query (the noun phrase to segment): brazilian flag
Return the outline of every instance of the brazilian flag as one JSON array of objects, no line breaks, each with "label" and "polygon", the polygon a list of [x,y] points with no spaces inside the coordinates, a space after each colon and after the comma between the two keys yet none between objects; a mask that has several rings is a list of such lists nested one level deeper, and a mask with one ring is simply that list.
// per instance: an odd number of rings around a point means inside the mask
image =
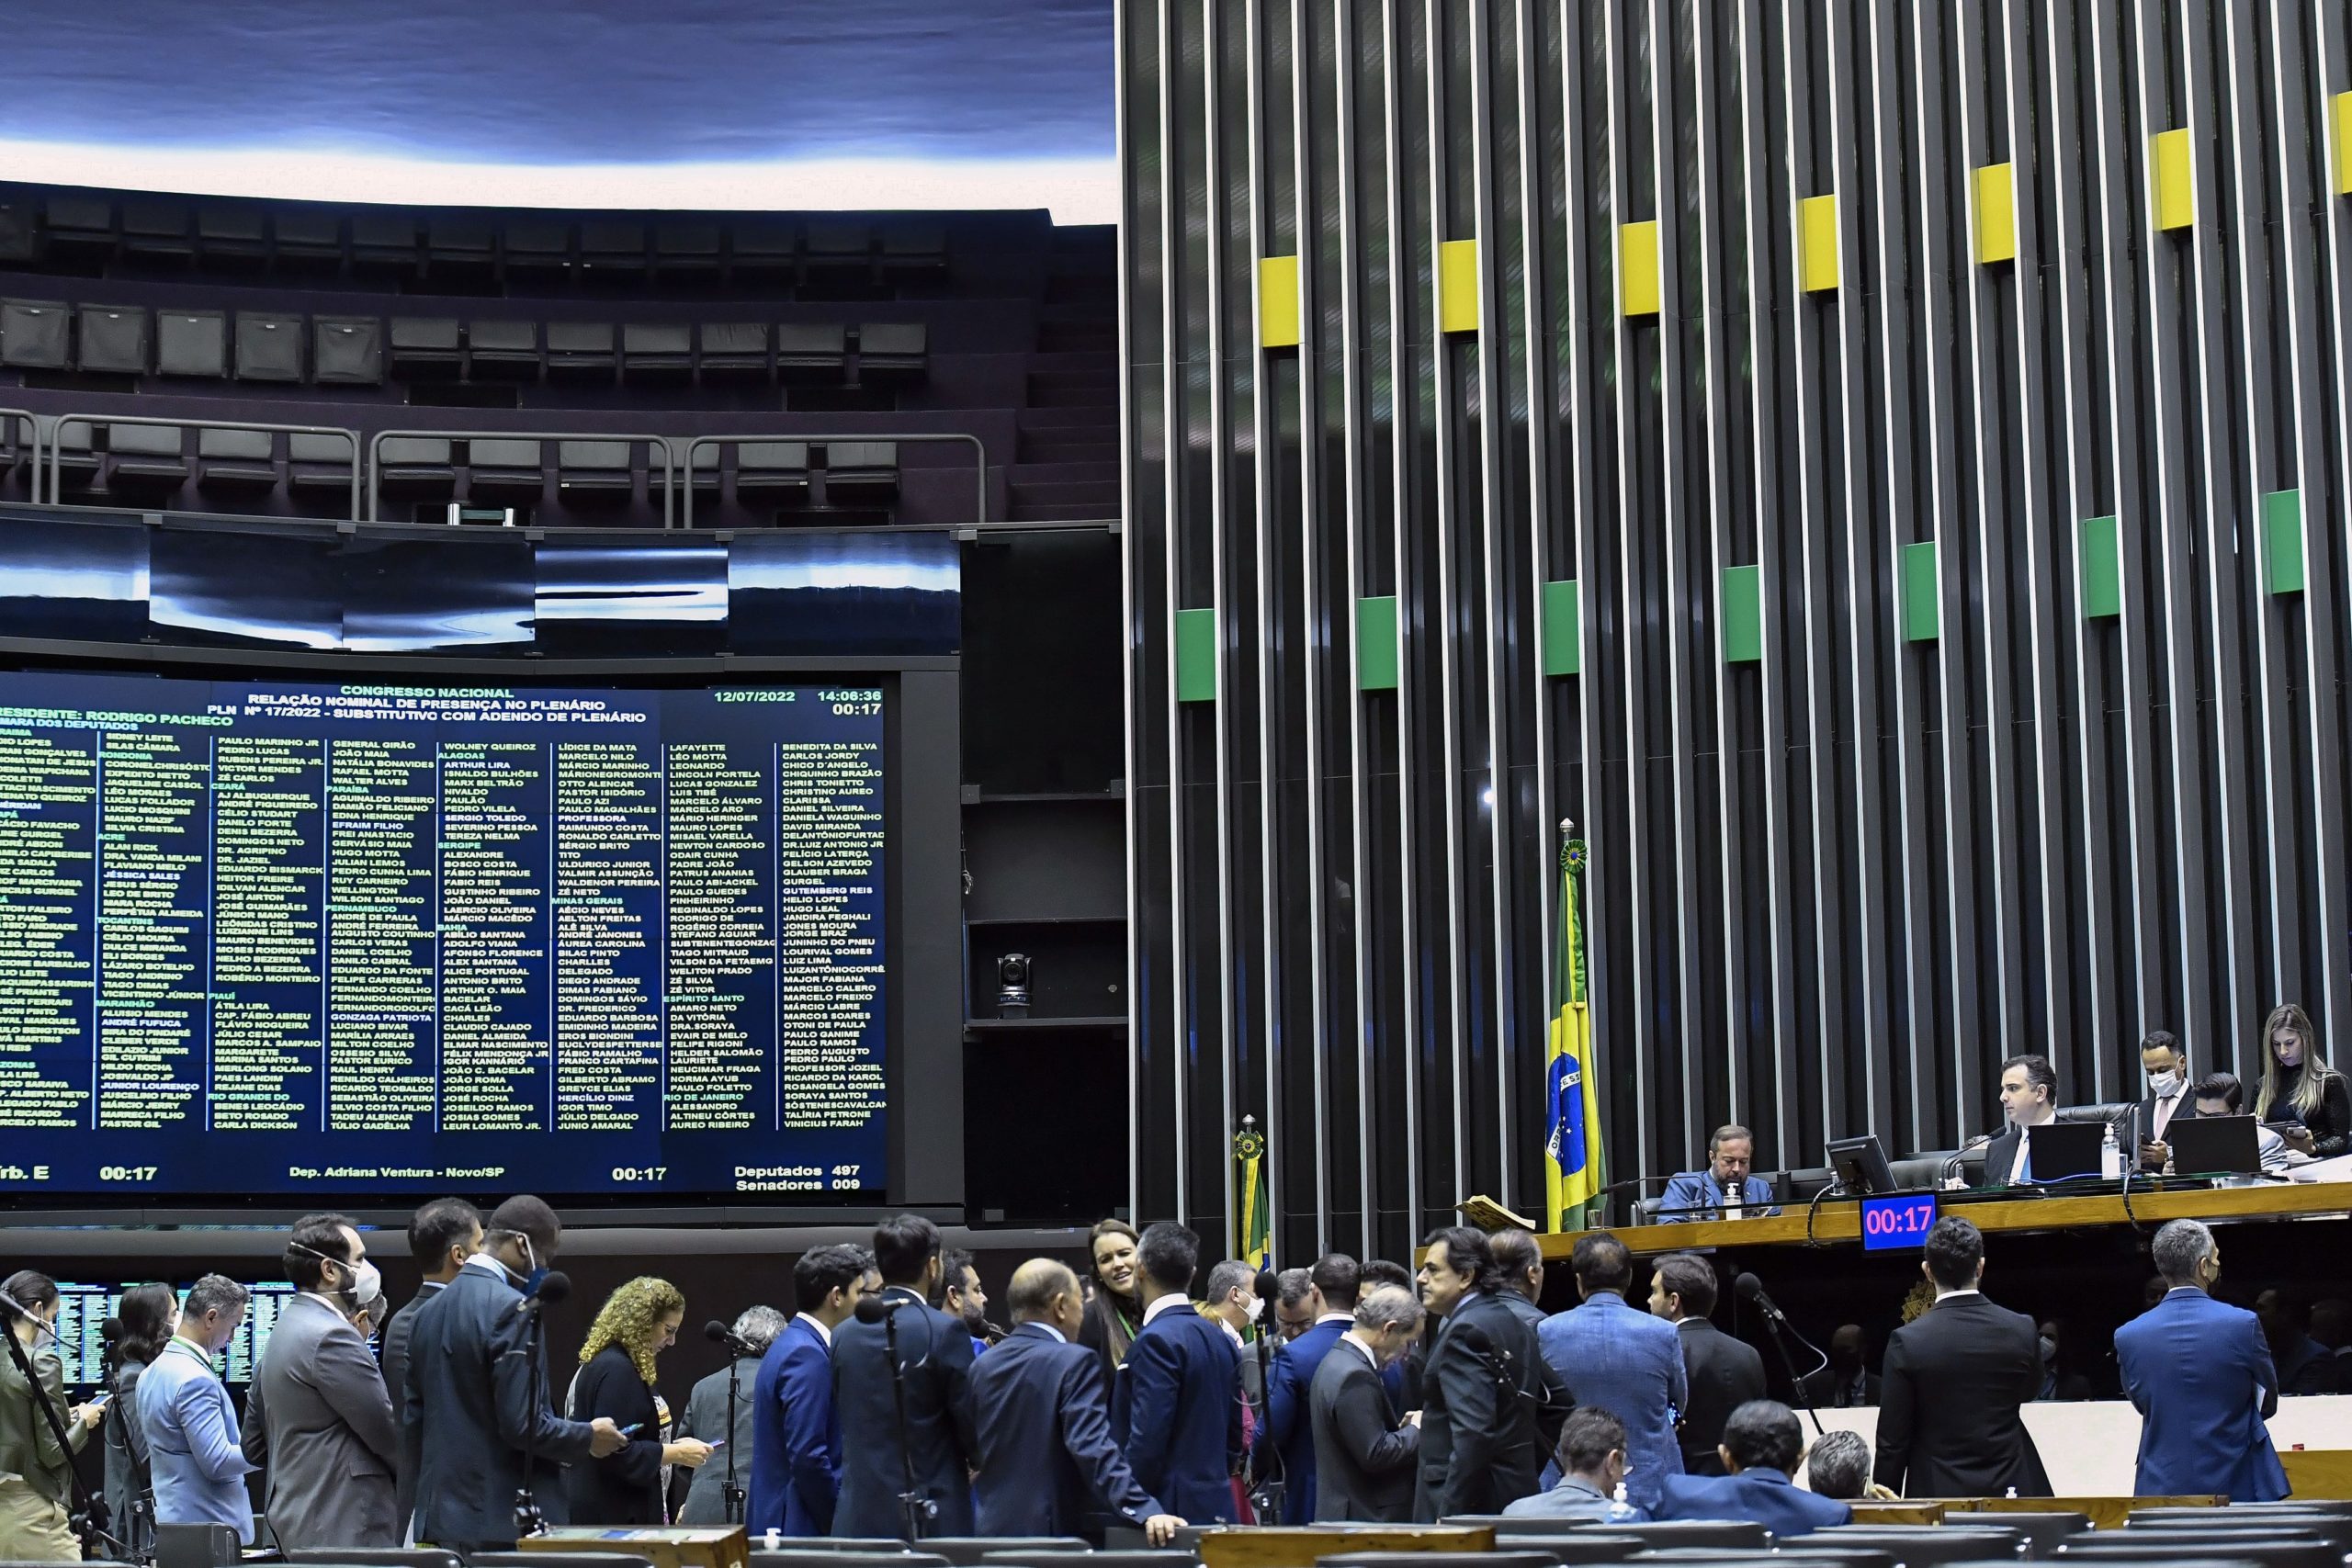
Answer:
[{"label": "brazilian flag", "polygon": [[1564,843],[1561,861],[1561,897],[1555,999],[1546,1059],[1549,1129],[1546,1145],[1546,1172],[1550,1230],[1556,1232],[1580,1230],[1601,1223],[1604,1178],[1599,1087],[1590,1018],[1582,894],[1587,856],[1585,841],[1573,838]]},{"label": "brazilian flag", "polygon": [[1254,1116],[1244,1116],[1242,1130],[1233,1138],[1233,1152],[1238,1169],[1239,1213],[1238,1218],[1238,1247],[1236,1255],[1261,1271],[1270,1266],[1269,1181],[1265,1164],[1267,1139],[1256,1127]]}]

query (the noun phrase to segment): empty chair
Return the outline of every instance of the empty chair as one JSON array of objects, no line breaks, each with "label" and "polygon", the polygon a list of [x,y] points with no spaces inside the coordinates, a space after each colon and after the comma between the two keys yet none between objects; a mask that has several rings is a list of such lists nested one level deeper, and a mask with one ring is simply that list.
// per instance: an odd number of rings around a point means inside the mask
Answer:
[{"label": "empty chair", "polygon": [[137,307],[84,305],[78,310],[79,367],[85,371],[142,376],[150,368],[152,349],[151,321],[148,310]]},{"label": "empty chair", "polygon": [[2259,1564],[2261,1568],[2342,1568],[2345,1553],[2332,1542],[2312,1534],[2256,1526],[2243,1529],[2200,1531],[2169,1530],[2136,1537],[2109,1530],[2085,1534],[2065,1542],[2057,1553],[2059,1562],[2076,1560],[2109,1562],[2195,1554]]},{"label": "empty chair", "polygon": [[60,301],[0,300],[0,365],[27,368],[62,369],[69,364],[70,319],[67,306]]},{"label": "empty chair", "polygon": [[424,258],[429,275],[440,280],[486,279],[494,273],[497,256],[497,231],[489,219],[471,216],[439,216],[427,220]]},{"label": "empty chair", "polygon": [[478,1568],[654,1568],[648,1559],[635,1555],[597,1551],[476,1551],[468,1560]]},{"label": "empty chair", "polygon": [[460,323],[454,318],[393,317],[389,326],[390,375],[397,380],[442,380],[457,378],[464,368]]},{"label": "empty chair", "polygon": [[1858,1524],[1820,1529],[1793,1542],[1783,1542],[1783,1548],[1854,1547],[1880,1549],[1893,1555],[1901,1568],[1937,1568],[1953,1562],[2022,1556],[2028,1539],[2018,1531],[1959,1526],[1878,1527]]},{"label": "empty chair", "polygon": [[447,437],[389,437],[376,447],[375,459],[378,486],[383,494],[408,499],[446,499],[454,493],[456,478],[452,462],[452,444]]},{"label": "empty chair", "polygon": [[2231,1504],[2225,1510],[2210,1507],[2163,1507],[2133,1511],[2126,1527],[2144,1530],[2201,1529],[2214,1528],[2239,1529],[2265,1526],[2312,1533],[2338,1542],[2352,1551],[2352,1503],[2335,1503],[2325,1500],[2292,1498],[2270,1504]]},{"label": "empty chair", "polygon": [[956,1568],[975,1568],[991,1553],[1007,1554],[1034,1551],[1049,1552],[1089,1552],[1090,1545],[1084,1539],[1072,1537],[925,1537],[921,1543],[925,1551],[943,1556]]},{"label": "empty chair", "polygon": [[690,328],[681,323],[628,323],[621,327],[621,365],[626,380],[679,380],[690,374],[693,365]]},{"label": "empty chair", "polygon": [[1679,1520],[1609,1526],[1611,1533],[1627,1535],[1641,1540],[1648,1551],[1685,1547],[1767,1551],[1772,1544],[1771,1533],[1762,1525],[1746,1521]]},{"label": "empty chair", "polygon": [[381,321],[372,317],[322,317],[313,321],[313,361],[315,380],[320,384],[380,385],[384,378],[384,357]]},{"label": "empty chair", "polygon": [[1496,1540],[1498,1551],[1536,1551],[1567,1568],[1578,1568],[1587,1564],[1616,1564],[1645,1550],[1638,1539],[1610,1532],[1604,1526],[1585,1521],[1561,1520],[1550,1521],[1571,1528],[1539,1533],[1522,1533],[1516,1527],[1544,1521],[1515,1519],[1498,1520]]},{"label": "empty chair", "polygon": [[872,234],[865,224],[823,220],[811,222],[806,231],[801,260],[802,276],[812,281],[863,281],[872,278]]},{"label": "empty chair", "polygon": [[840,381],[846,373],[846,327],[839,323],[808,322],[783,322],[776,327],[776,367],[779,377],[786,381],[807,384]]},{"label": "empty chair", "polygon": [[235,379],[296,383],[303,379],[302,317],[275,312],[238,311],[235,325]]},{"label": "empty chair", "polygon": [[616,365],[614,327],[608,322],[555,321],[547,325],[547,367],[550,378],[560,377],[578,379],[610,378]]},{"label": "empty chair", "polygon": [[49,460],[58,483],[63,487],[86,487],[95,481],[100,466],[94,448],[92,428],[86,421],[65,421],[56,425],[51,434]]},{"label": "empty chair", "polygon": [[1558,1562],[1547,1550],[1506,1551],[1499,1549],[1490,1552],[1439,1551],[1344,1551],[1317,1558],[1317,1568],[1553,1568]]},{"label": "empty chair", "polygon": [[280,209],[274,216],[274,254],[281,265],[303,270],[334,270],[339,268],[345,255],[340,219],[331,210],[313,209]]},{"label": "empty chair", "polygon": [[[1199,1561],[1193,1551],[1178,1549],[1158,1550],[1141,1549],[1094,1551],[1053,1550],[992,1551],[984,1553],[981,1562],[987,1564],[1020,1562],[1079,1568],[1181,1568],[1182,1564]],[[1495,1561],[1489,1557],[1481,1557],[1482,1563]]]},{"label": "empty chair", "polygon": [[212,203],[199,207],[195,222],[199,260],[206,265],[243,269],[255,267],[266,260],[269,251],[268,214],[260,208]]},{"label": "empty chair", "polygon": [[[763,1543],[750,1553],[752,1568],[773,1568],[785,1558],[810,1555],[854,1554],[869,1557],[875,1553],[899,1554],[909,1551],[907,1543],[896,1538],[779,1537],[777,1547],[772,1551],[764,1547],[764,1536],[752,1538]],[[763,1565],[762,1558],[771,1560]]]},{"label": "empty chair", "polygon": [[109,491],[176,489],[187,480],[190,468],[185,455],[185,437],[181,427],[116,423],[107,428],[107,487]]},{"label": "empty chair", "polygon": [[[353,470],[356,454],[356,441],[344,435],[322,433],[294,433],[288,436],[288,489],[301,500],[322,503],[331,501],[339,510],[351,504]],[[440,472],[444,482],[448,481],[447,441],[440,444]],[[387,449],[398,444],[393,441],[386,442]],[[379,453],[379,463],[387,459]]]},{"label": "empty chair", "polygon": [[789,505],[805,505],[809,494],[808,445],[801,442],[747,442],[737,447],[736,492],[739,502]]},{"label": "empty chair", "polygon": [[541,362],[537,323],[521,321],[475,321],[467,329],[467,361],[470,377],[481,379],[534,381],[538,378]]},{"label": "empty chair", "polygon": [[170,310],[159,311],[156,320],[155,369],[162,375],[219,378],[227,375],[227,329],[225,313],[218,310]]},{"label": "empty chair", "polygon": [[921,379],[927,370],[927,327],[921,323],[868,323],[860,328],[859,370],[861,381],[878,384]]},{"label": "empty chair", "polygon": [[537,440],[506,438],[476,439],[468,442],[468,499],[508,504],[535,503],[544,489],[542,444]]},{"label": "empty chair", "polygon": [[642,278],[647,270],[647,236],[643,224],[627,221],[606,220],[584,222],[581,228],[580,267],[584,277],[626,281]]},{"label": "empty chair", "polygon": [[543,280],[561,275],[571,263],[571,231],[564,223],[532,220],[516,220],[506,222],[503,238],[504,266],[507,276],[520,280]]},{"label": "empty chair", "polygon": [[121,215],[121,242],[124,254],[148,260],[185,263],[194,258],[196,248],[191,232],[191,210],[184,202],[140,201],[126,203]]},{"label": "empty chair", "polygon": [[274,490],[278,480],[271,434],[264,431],[231,429],[203,429],[199,431],[196,476],[198,491],[209,493],[239,493]]},{"label": "empty chair", "polygon": [[[830,1541],[831,1549],[758,1551],[750,1553],[749,1568],[876,1568],[876,1556],[886,1557],[890,1568],[951,1568],[946,1559],[935,1553],[906,1551],[903,1543],[896,1540],[866,1542],[843,1540]],[[478,1554],[472,1561],[479,1562],[483,1559]]]},{"label": "empty chair", "polygon": [[735,380],[765,380],[771,373],[767,329],[763,322],[704,322],[698,329],[700,342],[699,374],[705,381]]},{"label": "empty chair", "polygon": [[418,221],[413,209],[364,209],[352,216],[350,232],[350,256],[354,270],[404,275],[416,272],[420,260]]},{"label": "empty chair", "polygon": [[627,501],[635,494],[635,476],[631,459],[631,444],[627,441],[586,441],[568,440],[558,443],[558,491],[567,500],[584,502]]},{"label": "empty chair", "polygon": [[705,280],[716,276],[721,258],[721,231],[717,223],[684,222],[657,224],[654,235],[654,268],[663,280],[687,282]]},{"label": "empty chair", "polygon": [[2073,1511],[2010,1511],[2004,1509],[1981,1513],[1947,1512],[1947,1524],[1973,1526],[1981,1522],[2020,1532],[2027,1539],[2029,1557],[2041,1558],[2052,1555],[2065,1540],[2091,1528],[2088,1516]]},{"label": "empty chair", "polygon": [[825,467],[826,497],[828,504],[876,502],[896,499],[899,491],[896,442],[844,442],[828,446]]},{"label": "empty chair", "polygon": [[284,1555],[294,1563],[348,1564],[356,1568],[460,1568],[460,1560],[456,1552],[431,1547],[382,1548],[378,1547],[289,1549]]},{"label": "empty chair", "polygon": [[880,243],[879,270],[886,282],[926,281],[944,276],[948,267],[945,227],[936,222],[898,223],[884,231]]},{"label": "empty chair", "polygon": [[784,222],[752,220],[737,224],[730,237],[729,273],[737,280],[750,282],[772,282],[788,279],[797,273],[799,238],[797,229]]},{"label": "empty chair", "polygon": [[693,448],[686,482],[699,494],[715,496],[720,488],[719,450],[716,446],[703,446]]},{"label": "empty chair", "polygon": [[47,240],[52,258],[86,263],[112,255],[118,242],[115,209],[108,198],[56,193],[48,197],[45,210]]}]

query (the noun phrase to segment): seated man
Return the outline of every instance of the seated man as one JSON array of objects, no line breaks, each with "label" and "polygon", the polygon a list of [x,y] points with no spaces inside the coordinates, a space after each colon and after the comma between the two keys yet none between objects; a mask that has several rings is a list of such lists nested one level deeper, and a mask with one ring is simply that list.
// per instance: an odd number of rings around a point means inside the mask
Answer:
[{"label": "seated man", "polygon": [[1748,1520],[1765,1525],[1781,1540],[1850,1522],[1853,1512],[1849,1505],[1797,1488],[1790,1478],[1804,1454],[1799,1420],[1787,1405],[1772,1400],[1752,1400],[1735,1410],[1725,1426],[1720,1454],[1728,1474],[1721,1477],[1667,1476],[1657,1517],[1663,1520],[1688,1519]]},{"label": "seated man", "polygon": [[1562,1429],[1555,1454],[1562,1477],[1550,1490],[1513,1501],[1504,1507],[1501,1517],[1591,1520],[1603,1523],[1646,1522],[1651,1517],[1636,1506],[1616,1500],[1626,1472],[1625,1452],[1627,1435],[1622,1422],[1611,1412],[1593,1405],[1581,1405],[1570,1413]]},{"label": "seated man", "polygon": [[2045,1056],[2031,1054],[2014,1056],[2003,1062],[1998,1093],[2006,1123],[1986,1147],[1980,1185],[1986,1188],[2030,1185],[2035,1181],[2030,1169],[2031,1129],[2057,1121],[2055,1069]]},{"label": "seated man", "polygon": [[[2243,1089],[2239,1078],[2233,1074],[2217,1071],[2199,1079],[2192,1090],[2198,1117],[2217,1118],[2243,1114]],[[2256,1130],[2261,1169],[2267,1173],[2285,1173],[2292,1162],[2283,1136],[2267,1126],[2257,1122]]]},{"label": "seated man", "polygon": [[1847,1502],[1860,1500],[1897,1500],[1896,1495],[1872,1481],[1873,1451],[1870,1441],[1860,1433],[1849,1429],[1833,1429],[1823,1434],[1814,1444],[1805,1461],[1809,1489],[1818,1496]]},{"label": "seated man", "polygon": [[1684,1172],[1670,1178],[1657,1216],[1661,1224],[1778,1214],[1770,1184],[1750,1174],[1754,1136],[1747,1127],[1729,1123],[1716,1130],[1710,1141],[1710,1168],[1705,1171]]}]

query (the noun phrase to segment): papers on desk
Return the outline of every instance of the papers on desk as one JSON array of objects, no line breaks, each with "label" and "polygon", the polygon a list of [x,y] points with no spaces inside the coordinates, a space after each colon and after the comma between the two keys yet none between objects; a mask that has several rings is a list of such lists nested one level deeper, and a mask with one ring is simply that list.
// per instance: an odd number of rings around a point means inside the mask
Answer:
[{"label": "papers on desk", "polygon": [[2323,1160],[2317,1160],[2292,1167],[2289,1173],[2290,1179],[2298,1184],[2322,1182],[2352,1181],[2352,1153]]}]

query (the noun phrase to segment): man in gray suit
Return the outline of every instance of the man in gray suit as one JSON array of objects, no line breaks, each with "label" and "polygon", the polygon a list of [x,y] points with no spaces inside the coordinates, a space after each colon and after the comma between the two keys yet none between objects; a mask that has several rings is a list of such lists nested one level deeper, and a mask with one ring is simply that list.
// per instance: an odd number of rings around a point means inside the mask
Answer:
[{"label": "man in gray suit", "polygon": [[[468,1258],[482,1250],[483,1219],[476,1206],[460,1197],[434,1200],[417,1210],[408,1224],[410,1253],[423,1278],[418,1293],[394,1314],[381,1333],[381,1361],[385,1383],[398,1413],[405,1397],[408,1348],[421,1308],[451,1281]],[[403,1535],[414,1515],[415,1477],[403,1461],[398,1473],[396,1507]]]},{"label": "man in gray suit", "polygon": [[266,1468],[266,1516],[277,1544],[285,1550],[395,1547],[402,1540],[393,1484],[400,1439],[389,1393],[364,1337],[349,1320],[363,1303],[381,1296],[380,1278],[353,1222],[338,1214],[313,1214],[296,1223],[283,1257],[284,1269],[301,1292],[285,1307],[268,1338],[249,1393],[242,1441],[246,1459]]},{"label": "man in gray suit", "polygon": [[730,1451],[689,1472],[688,1489],[675,1519],[681,1525],[714,1525],[743,1522],[740,1508],[730,1514],[729,1486],[748,1488],[752,1470],[755,1404],[753,1392],[762,1359],[787,1322],[781,1313],[769,1306],[756,1305],[744,1310],[730,1328],[738,1355],[732,1371],[734,1393],[730,1426],[730,1371],[724,1369],[707,1375],[693,1386],[684,1415],[673,1432],[675,1438],[696,1438],[709,1444],[728,1444]]},{"label": "man in gray suit", "polygon": [[1310,1418],[1317,1460],[1316,1523],[1404,1522],[1411,1518],[1420,1432],[1417,1412],[1398,1421],[1393,1415],[1380,1376],[1383,1368],[1403,1358],[1419,1339],[1425,1311],[1411,1291],[1389,1285],[1364,1293],[1353,1308],[1353,1323],[1318,1363],[1309,1392]]}]

